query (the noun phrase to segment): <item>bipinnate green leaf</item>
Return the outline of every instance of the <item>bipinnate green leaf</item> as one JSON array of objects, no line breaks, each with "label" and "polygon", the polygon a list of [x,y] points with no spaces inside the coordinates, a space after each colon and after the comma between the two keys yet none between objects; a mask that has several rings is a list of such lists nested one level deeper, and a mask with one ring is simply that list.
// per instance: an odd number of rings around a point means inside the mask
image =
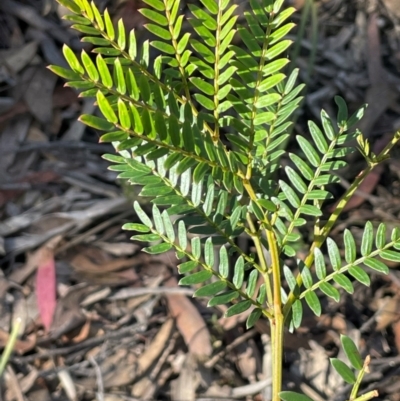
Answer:
[{"label": "bipinnate green leaf", "polygon": [[121,125],[123,129],[128,130],[131,128],[131,124],[130,115],[128,110],[123,100],[119,98],[117,103],[118,107],[118,114],[120,125]]},{"label": "bipinnate green leaf", "polygon": [[262,315],[262,310],[259,308],[255,308],[250,314],[247,319],[246,322],[246,328],[249,329],[253,327],[260,318]]},{"label": "bipinnate green leaf", "polygon": [[220,248],[219,257],[219,272],[223,278],[227,278],[229,274],[229,259],[227,250],[225,246],[223,246]]},{"label": "bipinnate green leaf", "polygon": [[353,294],[354,290],[353,284],[352,283],[349,279],[348,277],[343,274],[336,274],[333,278],[334,281],[347,292],[350,294]]},{"label": "bipinnate green leaf", "polygon": [[303,214],[307,215],[312,216],[318,217],[322,215],[322,211],[317,207],[313,205],[305,204],[307,205],[302,205],[299,207],[299,211]]},{"label": "bipinnate green leaf", "polygon": [[250,300],[245,300],[237,303],[228,308],[225,313],[225,317],[230,317],[244,312],[252,306],[250,305],[252,305]]},{"label": "bipinnate green leaf", "polygon": [[296,280],[296,279],[293,274],[293,273],[290,268],[286,265],[284,265],[283,270],[286,281],[291,291],[294,291],[297,285]]},{"label": "bipinnate green leaf", "polygon": [[63,45],[63,53],[66,60],[73,71],[78,74],[83,74],[85,73],[84,69],[80,63],[79,63],[78,59],[74,53],[71,48],[70,49],[67,45]]},{"label": "bipinnate green leaf", "polygon": [[80,78],[79,74],[71,70],[63,68],[63,67],[52,65],[51,65],[47,67],[47,68],[57,75],[63,78],[68,80],[75,81],[79,80]]},{"label": "bipinnate green leaf", "polygon": [[[100,118],[92,115],[84,114],[79,117],[79,121],[80,121],[86,125],[99,130],[104,131],[109,131],[113,129],[114,125],[105,120],[104,118]],[[106,142],[103,139],[102,142]],[[126,138],[126,133],[125,136]]]},{"label": "bipinnate green leaf", "polygon": [[338,123],[339,128],[347,129],[348,110],[347,105],[345,101],[342,97],[338,96],[335,96],[334,99],[338,107],[337,121]]},{"label": "bipinnate green leaf", "polygon": [[101,54],[98,54],[96,58],[97,69],[98,69],[100,75],[101,81],[104,86],[109,89],[112,88],[113,84],[112,78],[108,67]]},{"label": "bipinnate green leaf", "polygon": [[318,127],[313,121],[309,121],[308,124],[309,129],[314,142],[321,154],[325,154],[328,150],[328,145],[324,136],[322,132]]},{"label": "bipinnate green leaf", "polygon": [[135,201],[133,205],[134,207],[135,212],[136,210],[137,215],[143,224],[148,227],[151,228],[153,227],[153,223],[152,222],[147,215],[143,210],[140,205],[139,202]]},{"label": "bipinnate green leaf", "polygon": [[339,302],[340,300],[340,294],[337,288],[336,288],[332,285],[331,284],[326,282],[322,282],[319,286],[320,290],[326,295],[336,301],[334,302]]},{"label": "bipinnate green leaf", "polygon": [[303,160],[297,155],[289,152],[289,156],[292,161],[296,166],[300,172],[303,176],[305,178],[308,180],[312,180],[314,176],[314,174],[312,168]]},{"label": "bipinnate green leaf", "polygon": [[75,14],[80,14],[81,12],[80,7],[72,0],[58,0],[61,5],[62,5]]},{"label": "bipinnate green leaf", "polygon": [[388,274],[389,272],[389,268],[382,262],[381,261],[374,258],[366,258],[363,263],[367,266],[379,272],[384,274]]},{"label": "bipinnate green leaf", "polygon": [[363,361],[357,347],[351,338],[345,335],[341,335],[341,341],[343,349],[350,363],[354,369],[361,370],[363,367]]},{"label": "bipinnate green leaf", "polygon": [[107,34],[109,40],[114,40],[115,36],[114,24],[113,23],[109,13],[107,9],[106,9],[103,16],[104,18],[105,26]]},{"label": "bipinnate green leaf", "polygon": [[209,267],[213,267],[214,263],[214,251],[212,239],[210,236],[206,241],[205,243],[204,250],[204,256],[205,262]]},{"label": "bipinnate green leaf", "polygon": [[373,240],[373,227],[372,222],[368,221],[365,226],[362,238],[361,249],[361,254],[362,256],[366,256],[370,254],[372,250]]},{"label": "bipinnate green leaf", "polygon": [[165,11],[165,4],[160,0],[141,0],[145,3],[149,5],[153,8],[158,11]]},{"label": "bipinnate green leaf", "polygon": [[284,401],[313,401],[311,398],[305,395],[290,391],[283,391],[279,393],[280,398]]},{"label": "bipinnate green leaf", "polygon": [[149,233],[151,234],[141,234],[133,236],[129,239],[142,242],[151,242],[158,241],[160,240],[160,236],[157,234]]},{"label": "bipinnate green leaf", "polygon": [[97,82],[99,79],[99,74],[94,64],[88,54],[83,50],[82,51],[81,57],[83,65],[88,75],[92,81]]},{"label": "bipinnate green leaf", "polygon": [[122,61],[118,58],[117,57],[114,63],[114,73],[116,84],[116,88],[118,92],[119,93],[123,95],[126,93],[126,83],[124,71],[121,62]]},{"label": "bipinnate green leaf", "polygon": [[109,102],[105,96],[101,91],[98,91],[97,94],[96,99],[97,97],[97,103],[102,113],[109,123],[116,124],[118,123],[118,119],[116,115]]},{"label": "bipinnate green leaf", "polygon": [[208,217],[211,213],[213,208],[214,196],[214,184],[210,184],[208,187],[206,196],[203,207],[204,212]]},{"label": "bipinnate green leaf", "polygon": [[142,251],[143,251],[150,254],[159,254],[164,253],[168,251],[172,248],[172,245],[168,243],[161,243],[159,244],[143,248]]},{"label": "bipinnate green leaf", "polygon": [[195,237],[191,239],[191,244],[192,252],[193,256],[197,259],[200,259],[202,247],[201,246],[201,242],[199,237]]},{"label": "bipinnate green leaf", "polygon": [[234,268],[234,274],[232,282],[233,282],[234,286],[238,289],[242,287],[244,278],[244,267],[245,265],[243,256],[239,256],[239,257],[236,262]]},{"label": "bipinnate green leaf", "polygon": [[367,105],[363,105],[363,106],[359,108],[356,112],[354,112],[352,116],[348,119],[347,124],[348,128],[352,127],[354,125],[361,120],[364,114],[367,107]]},{"label": "bipinnate green leaf", "polygon": [[166,17],[163,15],[153,10],[147,8],[143,8],[138,11],[148,19],[156,23],[161,26],[166,26],[168,25],[168,21]]},{"label": "bipinnate green leaf", "polygon": [[208,301],[208,306],[210,307],[219,305],[223,305],[228,303],[239,297],[239,293],[236,291],[230,291],[223,294],[215,296]]},{"label": "bipinnate green leaf", "polygon": [[317,152],[313,147],[308,140],[303,137],[299,135],[296,138],[299,145],[308,160],[311,164],[312,166],[317,167],[321,164],[321,160]]},{"label": "bipinnate green leaf", "polygon": [[328,114],[325,110],[321,110],[321,117],[322,123],[324,130],[325,134],[331,141],[335,139],[336,135],[336,132],[334,128],[331,120]]},{"label": "bipinnate green leaf", "polygon": [[303,266],[301,272],[301,276],[303,281],[303,285],[308,289],[309,288],[313,285],[313,281],[311,273],[309,268],[305,267],[303,263]]},{"label": "bipinnate green leaf", "polygon": [[256,289],[258,277],[258,271],[255,269],[250,273],[247,284],[246,292],[249,297],[253,297],[254,294]]},{"label": "bipinnate green leaf", "polygon": [[353,236],[350,231],[347,228],[344,233],[345,256],[345,259],[347,263],[353,263],[355,260],[357,255],[356,254],[356,244]]},{"label": "bipinnate green leaf", "polygon": [[213,276],[212,272],[208,270],[203,270],[198,272],[197,272],[182,278],[179,282],[179,285],[191,285],[203,283],[208,280]]},{"label": "bipinnate green leaf", "polygon": [[218,5],[218,3],[214,0],[201,0],[201,2],[211,14],[217,14],[219,10]]},{"label": "bipinnate green leaf", "polygon": [[126,31],[123,20],[124,19],[120,18],[117,23],[118,33],[117,44],[118,42],[119,49],[124,50],[125,50],[126,46]]},{"label": "bipinnate green leaf", "polygon": [[172,223],[167,211],[164,210],[161,215],[164,225],[166,235],[169,241],[172,243],[175,241],[175,231]]},{"label": "bipinnate green leaf", "polygon": [[178,269],[180,274],[183,274],[191,271],[195,269],[199,264],[197,261],[188,261],[178,265]]},{"label": "bipinnate green leaf", "polygon": [[226,282],[222,281],[217,281],[212,283],[211,283],[204,286],[195,291],[196,292],[192,295],[195,297],[211,297],[215,295],[224,290],[227,286]]},{"label": "bipinnate green leaf", "polygon": [[293,304],[292,309],[292,319],[293,325],[295,329],[299,328],[301,325],[303,314],[303,309],[301,300],[297,299]]},{"label": "bipinnate green leaf", "polygon": [[382,259],[394,262],[400,262],[400,252],[398,252],[391,250],[382,250],[383,251],[379,252],[379,255]]},{"label": "bipinnate green leaf", "polygon": [[304,181],[296,171],[289,166],[285,167],[285,171],[291,183],[296,190],[302,194],[306,193],[308,189],[306,184]]},{"label": "bipinnate green leaf", "polygon": [[150,231],[150,230],[146,225],[137,223],[125,223],[122,227],[123,230],[134,231],[145,233],[151,232]]},{"label": "bipinnate green leaf", "polygon": [[350,384],[354,384],[356,381],[356,377],[353,371],[342,361],[336,358],[330,358],[330,363],[343,379],[346,383]]},{"label": "bipinnate green leaf", "polygon": [[299,198],[293,189],[287,184],[284,181],[280,180],[279,179],[279,184],[283,193],[284,193],[290,204],[295,208],[299,208],[300,206],[300,200]]},{"label": "bipinnate green leaf", "polygon": [[368,274],[360,267],[356,265],[349,267],[349,274],[355,278],[358,281],[366,286],[369,286],[370,284],[370,278]]},{"label": "bipinnate green leaf", "polygon": [[310,308],[314,313],[316,316],[320,316],[322,311],[320,302],[317,295],[313,292],[312,291],[308,291],[305,295],[305,299],[307,303]]},{"label": "bipinnate green leaf", "polygon": [[377,249],[381,249],[385,246],[386,242],[386,226],[384,223],[380,223],[377,230],[375,242],[376,246]]},{"label": "bipinnate green leaf", "polygon": [[314,258],[315,268],[317,276],[320,280],[323,280],[326,276],[326,270],[325,259],[323,254],[319,248],[315,248],[314,253]]},{"label": "bipinnate green leaf", "polygon": [[328,253],[331,264],[334,270],[338,271],[340,269],[341,265],[341,258],[339,249],[338,245],[334,242],[334,240],[328,237],[326,241],[327,245]]}]

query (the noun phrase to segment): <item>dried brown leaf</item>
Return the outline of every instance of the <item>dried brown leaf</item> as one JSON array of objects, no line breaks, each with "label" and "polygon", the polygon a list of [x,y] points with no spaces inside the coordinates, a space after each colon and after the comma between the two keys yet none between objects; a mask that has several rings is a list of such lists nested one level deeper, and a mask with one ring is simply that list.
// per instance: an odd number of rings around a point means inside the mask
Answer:
[{"label": "dried brown leaf", "polygon": [[400,312],[399,314],[400,306],[399,299],[396,297],[386,297],[378,301],[379,308],[376,314],[375,321],[376,319],[377,324],[375,328],[376,331],[381,331],[390,325],[398,321],[400,317]]},{"label": "dried brown leaf", "polygon": [[4,64],[15,74],[22,70],[24,68],[30,63],[37,52],[38,46],[38,42],[32,41],[17,49],[6,50],[0,51],[0,60],[4,60]]},{"label": "dried brown leaf", "polygon": [[[195,306],[190,302],[188,298],[182,295],[174,294],[167,294],[166,297],[171,316],[175,319],[177,327],[182,335],[189,350],[193,355],[197,355],[201,359],[207,359],[212,353],[212,348],[210,334],[206,325],[202,317]],[[177,286],[176,278],[170,278],[166,284],[166,286]]]},{"label": "dried brown leaf", "polygon": [[51,122],[52,116],[52,110],[53,106],[52,103],[54,90],[57,79],[56,75],[43,66],[34,66],[32,72],[28,70],[24,72],[23,79],[29,76],[30,78],[30,82],[24,93],[23,98],[31,113],[41,122],[46,124]]},{"label": "dried brown leaf", "polygon": [[159,357],[166,346],[171,336],[173,331],[174,325],[173,319],[168,319],[162,326],[146,350],[140,357],[138,361],[139,370],[139,374],[144,374],[150,367]]}]

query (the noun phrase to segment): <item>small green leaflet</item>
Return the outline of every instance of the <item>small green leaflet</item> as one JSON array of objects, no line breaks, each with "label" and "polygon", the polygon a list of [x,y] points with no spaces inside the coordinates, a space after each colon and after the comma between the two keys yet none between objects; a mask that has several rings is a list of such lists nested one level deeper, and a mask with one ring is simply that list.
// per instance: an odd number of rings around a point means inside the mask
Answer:
[{"label": "small green leaflet", "polygon": [[297,393],[290,391],[284,391],[279,393],[280,398],[284,401],[313,401],[312,399],[305,395]]},{"label": "small green leaflet", "polygon": [[252,304],[250,300],[244,300],[246,301],[241,301],[238,303],[229,307],[227,311],[225,313],[225,317],[228,317],[242,313],[248,309],[249,309]]},{"label": "small green leaflet", "polygon": [[341,341],[343,349],[353,368],[360,370],[363,368],[363,361],[359,352],[355,344],[351,338],[345,335],[341,335]]},{"label": "small green leaflet", "polygon": [[353,384],[357,381],[355,375],[351,369],[342,361],[336,358],[332,358],[331,357],[330,362],[334,368],[339,374],[343,379],[345,381],[349,384]]},{"label": "small green leaflet", "polygon": [[210,279],[213,275],[211,271],[206,270],[202,270],[202,271],[189,275],[183,278],[179,281],[179,285],[192,285],[202,283]]},{"label": "small green leaflet", "polygon": [[310,291],[308,291],[305,296],[305,299],[307,303],[310,308],[314,313],[316,316],[320,316],[322,311],[320,302],[317,296],[314,292]]},{"label": "small green leaflet", "polygon": [[206,285],[200,288],[195,292],[193,296],[196,297],[209,297],[213,296],[217,294],[225,289],[227,285],[224,281],[216,281],[216,282],[209,284]]},{"label": "small green leaflet", "polygon": [[172,248],[172,245],[168,243],[162,243],[148,247],[143,248],[142,250],[147,253],[152,254],[157,254],[164,253],[168,251]]}]

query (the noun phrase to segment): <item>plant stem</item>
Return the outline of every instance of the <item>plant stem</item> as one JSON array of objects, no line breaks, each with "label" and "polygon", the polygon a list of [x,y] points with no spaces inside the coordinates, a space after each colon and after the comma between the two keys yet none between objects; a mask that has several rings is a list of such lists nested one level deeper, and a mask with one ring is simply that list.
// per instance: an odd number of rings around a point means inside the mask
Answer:
[{"label": "plant stem", "polygon": [[268,268],[265,257],[264,251],[259,235],[256,230],[255,226],[251,218],[250,214],[247,214],[246,218],[249,225],[250,231],[251,229],[252,234],[251,236],[254,242],[262,271],[262,275],[265,283],[266,289],[266,295],[268,304],[271,305],[273,304],[273,297],[270,279],[269,276]]},{"label": "plant stem", "polygon": [[377,390],[372,390],[374,391],[371,391],[362,395],[352,401],[369,401],[371,399],[379,396],[379,394]]},{"label": "plant stem", "polygon": [[365,374],[369,372],[370,357],[368,354],[365,360],[363,367],[359,372],[357,376],[356,382],[353,386],[350,396],[350,400],[354,400],[358,399],[357,396],[359,389],[360,386]]},{"label": "plant stem", "polygon": [[0,377],[2,376],[5,369],[13,351],[16,342],[18,338],[19,333],[22,322],[20,318],[18,318],[13,325],[11,333],[8,339],[4,350],[2,356],[1,354],[0,363]]},{"label": "plant stem", "polygon": [[274,314],[272,319],[270,319],[271,328],[272,356],[272,370],[273,374],[272,387],[272,401],[280,401],[279,393],[281,392],[282,381],[283,349],[283,340],[284,318],[282,311],[281,288],[281,277],[279,255],[276,238],[272,229],[266,229],[266,234],[272,263],[271,265],[273,280],[273,285],[274,297],[273,306]]},{"label": "plant stem", "polygon": [[[264,228],[271,258],[271,263],[273,295],[273,316],[269,319],[271,327],[271,343],[273,356],[272,363],[273,380],[272,383],[272,401],[280,401],[279,393],[281,392],[282,382],[283,348],[283,341],[284,317],[282,309],[281,290],[281,277],[278,244],[270,222],[267,216],[266,215],[260,224]],[[245,188],[251,199],[256,202],[257,197],[249,181],[244,178],[243,183]],[[256,245],[257,253],[260,258],[264,259],[264,255],[261,242],[258,237]],[[268,273],[264,278],[268,292],[269,280]],[[251,228],[252,221],[248,219]]]}]

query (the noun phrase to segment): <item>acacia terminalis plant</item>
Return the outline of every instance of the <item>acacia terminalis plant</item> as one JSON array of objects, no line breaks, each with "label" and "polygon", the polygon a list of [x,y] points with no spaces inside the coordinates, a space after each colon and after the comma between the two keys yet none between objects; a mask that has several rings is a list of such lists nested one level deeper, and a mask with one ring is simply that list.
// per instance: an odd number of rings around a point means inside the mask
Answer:
[{"label": "acacia terminalis plant", "polygon": [[[140,196],[150,198],[153,205],[151,216],[135,201],[134,208],[141,223],[126,224],[123,228],[137,232],[133,239],[150,243],[142,250],[155,255],[175,248],[183,285],[200,285],[194,295],[209,297],[209,306],[228,304],[227,316],[248,312],[247,327],[252,327],[260,317],[269,320],[271,329],[273,384],[273,401],[281,399],[290,401],[309,400],[306,396],[282,390],[282,363],[284,326],[293,331],[301,325],[304,302],[318,316],[321,312],[320,293],[339,301],[342,290],[352,293],[354,279],[369,286],[370,278],[363,266],[385,273],[389,270],[382,260],[400,261],[400,232],[396,229],[387,237],[385,224],[381,224],[375,233],[371,222],[366,222],[359,250],[350,231],[343,232],[344,258],[329,233],[348,201],[371,170],[385,159],[399,138],[398,133],[379,155],[373,154],[361,133],[350,129],[362,118],[364,107],[349,117],[345,102],[337,96],[338,114],[333,117],[321,110],[321,127],[311,120],[308,125],[310,135],[297,135],[298,153],[288,153],[282,146],[290,136],[293,113],[298,109],[303,86],[297,84],[297,69],[286,77],[285,70],[289,62],[285,55],[292,42],[285,37],[294,25],[288,21],[295,9],[282,7],[284,0],[249,0],[247,11],[239,18],[230,0],[200,0],[199,5],[189,4],[190,16],[181,14],[180,0],[143,0],[147,5],[141,12],[149,21],[144,27],[155,37],[138,48],[134,30],[127,34],[122,20],[114,27],[107,9],[102,14],[93,2],[85,0],[57,0],[72,12],[66,17],[83,36],[82,40],[92,44],[95,57],[90,57],[84,50],[78,58],[67,45],[63,50],[70,69],[52,66],[51,70],[68,81],[68,86],[81,90],[81,97],[95,97],[102,116],[82,115],[80,121],[104,133],[100,140],[114,145],[117,154],[107,154],[103,157],[112,163],[109,169],[119,172],[119,178],[141,188]],[[332,197],[328,186],[338,180],[334,172],[346,165],[345,157],[354,150],[351,144],[355,138],[367,164],[338,203],[333,213],[321,220],[323,204]],[[352,367],[334,358],[332,365],[353,387],[350,400],[367,400],[375,396],[376,392],[358,395],[361,380],[369,362],[363,362],[353,342],[344,335],[341,340]],[[301,226],[311,226],[313,241],[308,249],[301,249],[306,259],[296,258]],[[246,236],[254,243],[255,253],[248,253],[237,245],[237,236]],[[297,264],[297,277],[283,261],[290,258]],[[150,50],[159,54],[153,60]]]}]

